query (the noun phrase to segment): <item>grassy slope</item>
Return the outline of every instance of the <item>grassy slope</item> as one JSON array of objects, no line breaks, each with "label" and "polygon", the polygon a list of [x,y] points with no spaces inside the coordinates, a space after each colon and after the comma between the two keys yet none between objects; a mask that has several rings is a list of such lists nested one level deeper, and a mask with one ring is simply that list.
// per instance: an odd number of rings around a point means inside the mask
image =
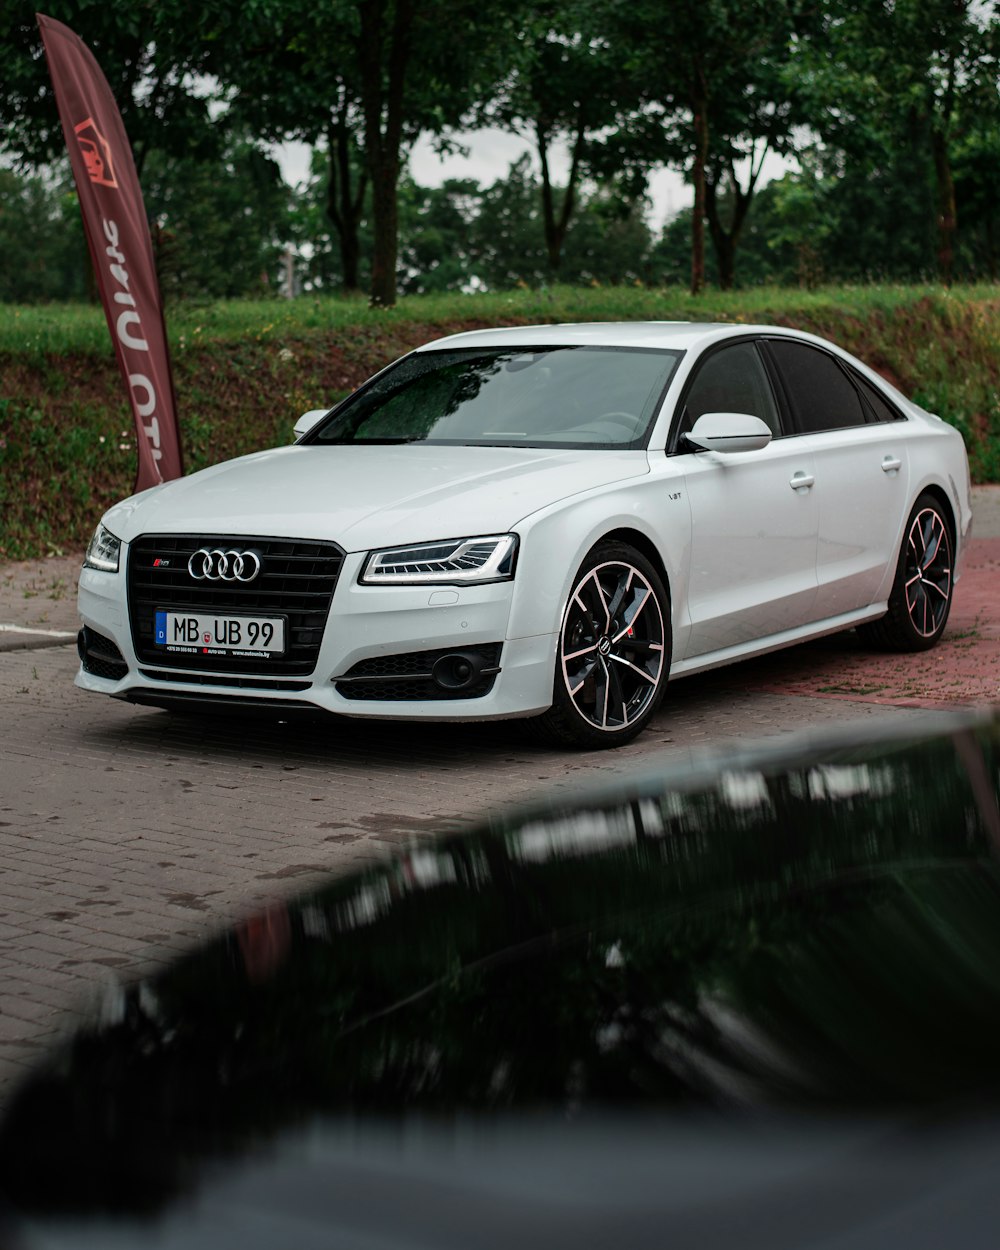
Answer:
[{"label": "grassy slope", "polygon": [[[361,301],[330,299],[176,306],[167,311],[187,470],[235,455],[289,441],[291,425],[301,411],[333,402],[377,368],[427,338],[480,325],[586,320],[643,319],[719,320],[793,325],[832,338],[887,376],[905,392],[958,426],[965,435],[976,481],[1000,481],[1000,291],[993,287],[963,289],[867,287],[804,291],[765,288],[734,294],[711,292],[696,302],[683,292],[636,289],[559,289],[464,297],[413,297],[389,311],[372,311]],[[135,467],[134,436],[102,313],[95,307],[0,308],[0,556],[19,559],[83,546],[104,507],[131,490]]]}]

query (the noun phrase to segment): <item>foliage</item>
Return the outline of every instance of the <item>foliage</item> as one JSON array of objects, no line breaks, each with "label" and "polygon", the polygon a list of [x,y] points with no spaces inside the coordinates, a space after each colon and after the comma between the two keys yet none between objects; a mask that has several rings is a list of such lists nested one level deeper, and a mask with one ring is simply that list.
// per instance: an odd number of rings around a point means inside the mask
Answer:
[{"label": "foliage", "polygon": [[291,197],[275,163],[249,142],[231,143],[214,164],[156,152],[147,161],[144,199],[152,224],[152,239],[163,299],[218,297],[228,298],[271,293],[276,285],[280,256],[289,233]]},{"label": "foliage", "polygon": [[[516,286],[544,286],[552,273],[551,256],[541,224],[543,204],[527,155],[515,162],[506,176],[483,190],[468,181],[448,183],[436,190],[413,188],[421,202],[404,201],[401,223],[404,262],[410,266],[401,283],[404,292],[419,293],[437,290],[505,290]],[[560,248],[560,278],[568,283],[614,285],[633,283],[644,278],[651,237],[640,210],[621,203],[609,190],[585,186],[576,196],[576,212],[568,224]],[[408,215],[407,206],[417,209],[413,216]]]},{"label": "foliage", "polygon": [[479,185],[472,180],[448,180],[439,188],[421,188],[410,179],[403,179],[400,191],[400,234],[401,238],[399,284],[402,294],[425,294],[431,292],[460,291],[481,281],[476,257],[482,205],[482,194]]},{"label": "foliage", "polygon": [[[223,35],[213,5],[192,6],[184,0],[130,0],[130,4],[114,3],[94,4],[84,0],[46,0],[45,14],[81,32],[107,78],[131,142],[140,174],[147,154],[153,149],[209,159],[215,154],[217,133],[209,123],[208,102],[197,78],[205,69],[212,46]],[[24,164],[42,165],[64,154],[64,142],[35,17],[37,5],[31,0],[8,0],[0,14],[0,152]]]},{"label": "foliage", "polygon": [[956,199],[959,223],[959,271],[995,282],[1000,278],[1000,161],[1000,117],[995,110],[977,110],[956,143],[954,166]]},{"label": "foliage", "polygon": [[[793,105],[795,97],[783,72],[793,38],[803,26],[808,7],[791,0],[776,4],[771,0],[689,0],[671,6],[668,17],[654,0],[636,0],[619,15],[619,36],[633,49],[634,71],[643,84],[644,108],[633,119],[633,135],[629,144],[638,163],[681,165],[693,187],[691,277],[693,294],[704,286],[704,223],[709,220],[721,285],[727,288],[733,284],[733,253],[755,190],[764,151],[788,147],[796,114]],[[718,195],[728,188],[732,209],[728,224],[719,212]],[[736,162],[748,158],[750,170],[745,186],[740,184]]]},{"label": "foliage", "polygon": [[[630,72],[632,53],[628,45],[606,35],[613,8],[606,0],[545,0],[530,7],[528,18],[514,46],[512,66],[480,113],[485,121],[495,121],[532,139],[541,174],[541,222],[549,275],[572,281],[562,268],[567,231],[574,217],[581,180],[592,170],[598,135],[615,127],[621,116],[638,105],[642,95],[635,74]],[[564,187],[556,188],[550,166],[555,142],[565,141],[571,162]]]},{"label": "foliage", "polygon": [[[450,291],[499,291],[522,285],[546,285],[552,273],[541,222],[543,209],[539,183],[526,153],[506,174],[484,189],[471,179],[448,180],[441,187],[423,187],[404,176],[399,189],[399,291],[405,295]],[[587,183],[576,193],[576,212],[567,229],[562,247],[561,276],[568,283],[625,284],[646,278],[648,271],[647,259],[652,240],[640,206],[624,202],[603,184]],[[325,191],[321,177],[311,182],[293,210],[296,229],[303,241],[310,230],[309,245],[303,247],[297,267],[309,291],[331,291],[343,282],[335,240],[323,220]],[[362,219],[358,234],[360,273],[367,272],[373,245],[370,224]]]},{"label": "foliage", "polygon": [[[809,102],[810,121],[826,144],[828,157],[841,156],[843,178],[857,188],[867,180],[876,183],[875,195],[864,198],[864,210],[873,210],[884,241],[891,247],[901,227],[915,237],[922,222],[923,243],[910,265],[929,273],[934,267],[944,282],[952,281],[960,235],[953,171],[955,158],[969,132],[987,135],[1000,114],[997,80],[1000,51],[1000,27],[993,3],[981,4],[971,0],[897,0],[892,5],[878,0],[841,0],[826,7],[819,38],[798,46],[795,67],[800,92]],[[853,225],[875,224],[867,211],[854,211]]]},{"label": "foliage", "polygon": [[67,176],[19,175],[11,170],[0,168],[0,302],[19,303],[47,300],[85,297],[89,263],[75,190]]},{"label": "foliage", "polygon": [[[195,11],[185,0],[51,0],[48,11],[81,33],[110,79],[144,182],[165,287],[201,298],[251,292],[285,245],[294,244],[305,289],[367,289],[383,305],[404,292],[570,281],[673,281],[694,272],[694,287],[792,281],[996,279],[1000,154],[1000,28],[996,0],[876,0],[684,0],[665,9],[654,0],[530,0],[485,9],[473,0],[256,0],[204,0]],[[82,246],[70,241],[74,206],[62,179],[63,143],[32,5],[11,0],[0,14],[0,155],[5,163],[0,191],[0,299],[77,298],[92,285]],[[482,188],[416,188],[405,172],[416,137],[431,133],[441,147],[457,146],[462,127],[488,121],[518,132],[535,147],[532,161]],[[642,217],[647,176],[664,164],[684,172],[695,191],[696,208],[650,241]],[[310,183],[291,192],[277,187],[265,145],[294,136],[312,146],[316,162]],[[769,150],[795,158],[792,170],[776,185],[760,187],[761,160]],[[553,154],[561,142],[569,158],[563,186],[553,171]],[[715,254],[703,256],[706,229]]]},{"label": "foliage", "polygon": [[[312,225],[311,240],[333,227],[337,234],[338,270],[345,290],[359,290],[359,229],[366,204],[368,177],[360,141],[363,127],[356,48],[357,23],[353,6],[261,2],[248,6],[235,6],[233,17],[236,36],[221,46],[213,57],[213,67],[230,102],[230,120],[268,141],[295,139],[313,146],[313,189],[322,184],[322,212],[303,215],[298,225]],[[306,194],[305,201],[311,206],[315,197]]]},{"label": "foliage", "polygon": [[370,185],[369,213],[372,229],[370,282],[373,302],[390,306],[395,300],[398,239],[398,183],[408,150],[420,134],[456,124],[499,73],[505,45],[513,35],[513,15],[503,8],[484,11],[471,0],[339,0],[319,6],[299,0],[260,0],[249,6],[233,5],[233,37],[218,49],[212,66],[233,97],[233,113],[270,138],[293,136],[314,143],[322,139],[328,157],[327,211],[341,244],[341,266],[347,290],[358,282],[358,230],[365,203],[366,184]]}]

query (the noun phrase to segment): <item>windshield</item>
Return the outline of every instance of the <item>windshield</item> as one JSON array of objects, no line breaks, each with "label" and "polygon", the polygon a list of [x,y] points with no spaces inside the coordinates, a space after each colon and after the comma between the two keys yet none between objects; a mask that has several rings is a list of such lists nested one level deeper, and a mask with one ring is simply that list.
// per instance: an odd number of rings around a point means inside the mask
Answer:
[{"label": "windshield", "polygon": [[644,447],[653,418],[682,353],[668,350],[563,345],[559,347],[451,350],[413,353],[388,369],[344,402],[304,441],[312,443],[397,443],[418,441],[442,444],[591,448]]}]

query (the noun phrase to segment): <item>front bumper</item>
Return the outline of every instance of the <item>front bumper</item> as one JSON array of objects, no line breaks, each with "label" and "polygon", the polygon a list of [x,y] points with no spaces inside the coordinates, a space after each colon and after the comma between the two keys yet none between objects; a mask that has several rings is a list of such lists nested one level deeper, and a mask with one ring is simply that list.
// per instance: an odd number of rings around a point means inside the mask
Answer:
[{"label": "front bumper", "polygon": [[[234,685],[231,674],[219,674],[216,685],[209,670],[199,667],[186,682],[185,672],[174,667],[158,676],[156,665],[137,660],[129,626],[124,559],[117,575],[84,568],[79,584],[79,613],[85,626],[112,640],[128,666],[127,674],[116,682],[80,668],[75,683],[80,688],[138,702],[187,703],[266,707],[273,703],[276,711],[313,709],[350,717],[401,720],[468,721],[530,716],[544,711],[551,703],[557,632],[516,639],[506,637],[517,580],[476,586],[361,586],[357,580],[364,553],[346,555],[313,673],[296,680],[254,678],[244,690]],[[405,653],[448,649],[463,650],[501,642],[500,671],[488,693],[475,698],[358,700],[339,693],[334,683],[362,661]]]}]

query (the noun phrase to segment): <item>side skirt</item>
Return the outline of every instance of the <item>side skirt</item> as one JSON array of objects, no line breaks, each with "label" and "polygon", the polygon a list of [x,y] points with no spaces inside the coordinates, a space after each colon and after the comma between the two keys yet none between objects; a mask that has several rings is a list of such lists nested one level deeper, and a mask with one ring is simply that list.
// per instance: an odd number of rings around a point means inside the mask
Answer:
[{"label": "side skirt", "polygon": [[847,630],[867,621],[877,620],[886,614],[888,607],[886,601],[818,622],[814,622],[763,638],[681,660],[672,665],[670,675],[671,680],[723,666],[729,663],[762,655],[803,642]]}]

